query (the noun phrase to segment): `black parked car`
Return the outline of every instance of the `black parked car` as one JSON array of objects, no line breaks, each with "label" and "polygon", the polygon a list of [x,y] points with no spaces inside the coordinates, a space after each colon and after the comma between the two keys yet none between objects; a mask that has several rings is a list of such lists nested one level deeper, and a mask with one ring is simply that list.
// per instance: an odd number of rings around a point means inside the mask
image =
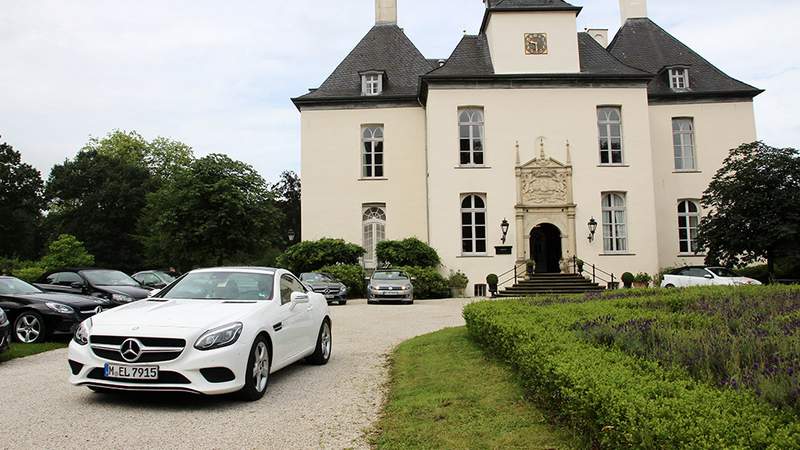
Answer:
[{"label": "black parked car", "polygon": [[342,283],[330,275],[323,273],[303,273],[300,278],[304,283],[311,287],[313,291],[324,295],[329,304],[336,301],[341,305],[347,304],[347,287]]},{"label": "black parked car", "polygon": [[58,293],[46,293],[36,287],[14,277],[0,276],[0,309],[4,310],[11,325],[13,339],[23,343],[31,343],[42,342],[48,337],[55,334],[72,334],[77,326],[84,320],[112,306],[111,302],[105,299]]},{"label": "black parked car", "polygon": [[11,325],[2,307],[0,307],[0,353],[6,351],[9,347],[11,337],[10,333]]},{"label": "black parked car", "polygon": [[46,273],[34,284],[41,289],[46,291],[86,295],[102,298],[109,300],[116,306],[147,298],[150,291],[142,286],[135,280],[126,274],[117,270],[94,269],[63,269]]}]

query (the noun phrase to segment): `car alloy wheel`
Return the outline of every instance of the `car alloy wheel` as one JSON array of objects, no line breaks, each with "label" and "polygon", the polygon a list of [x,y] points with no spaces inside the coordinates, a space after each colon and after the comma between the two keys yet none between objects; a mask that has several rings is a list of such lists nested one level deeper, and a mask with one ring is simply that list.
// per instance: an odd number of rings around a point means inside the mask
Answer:
[{"label": "car alloy wheel", "polygon": [[43,333],[43,325],[41,320],[37,315],[26,313],[18,318],[15,325],[15,332],[18,340],[23,343],[33,343],[39,341]]},{"label": "car alloy wheel", "polygon": [[330,326],[327,321],[323,323],[321,338],[321,343],[322,355],[325,360],[329,359],[331,352],[332,343]]},{"label": "car alloy wheel", "polygon": [[262,341],[258,342],[253,351],[254,361],[252,372],[253,379],[255,388],[259,393],[264,391],[266,388],[268,383],[270,366],[269,357],[269,353],[266,344]]}]

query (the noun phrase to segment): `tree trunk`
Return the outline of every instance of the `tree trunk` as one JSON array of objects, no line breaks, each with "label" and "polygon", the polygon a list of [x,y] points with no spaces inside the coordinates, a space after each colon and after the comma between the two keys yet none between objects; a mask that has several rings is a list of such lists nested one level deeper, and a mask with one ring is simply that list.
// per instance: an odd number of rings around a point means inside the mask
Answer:
[{"label": "tree trunk", "polygon": [[769,284],[773,284],[775,280],[775,261],[774,252],[771,250],[767,250],[767,261],[769,281]]}]

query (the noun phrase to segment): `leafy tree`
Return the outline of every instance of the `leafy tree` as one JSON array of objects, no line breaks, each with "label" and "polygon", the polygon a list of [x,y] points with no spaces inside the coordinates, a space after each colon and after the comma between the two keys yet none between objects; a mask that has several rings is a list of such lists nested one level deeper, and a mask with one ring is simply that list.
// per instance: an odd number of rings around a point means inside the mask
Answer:
[{"label": "leafy tree", "polygon": [[348,243],[341,239],[333,239],[325,238],[320,240],[302,242],[291,247],[277,259],[277,265],[287,269],[297,274],[314,271],[326,266],[340,265],[357,265],[360,257],[366,253],[365,249],[355,244]]},{"label": "leafy tree", "polygon": [[9,145],[2,143],[0,149],[0,256],[28,258],[38,257],[38,232],[45,203],[44,196],[44,185],[40,172],[30,165],[22,162],[20,153],[16,151]]},{"label": "leafy tree", "polygon": [[298,175],[291,171],[284,171],[281,175],[279,181],[270,187],[275,196],[278,206],[284,214],[284,219],[281,224],[281,228],[285,234],[290,230],[295,231],[295,240],[302,241],[301,232],[301,181]]},{"label": "leafy tree", "polygon": [[377,244],[376,253],[379,261],[395,266],[436,267],[440,264],[440,258],[435,249],[416,238],[409,238],[401,241],[383,241]]},{"label": "leafy tree", "polygon": [[48,246],[48,252],[42,259],[40,265],[46,270],[55,270],[68,267],[89,267],[94,265],[95,257],[88,253],[82,242],[72,235],[62,234]]},{"label": "leafy tree", "polygon": [[95,151],[102,155],[122,159],[130,163],[140,165],[146,168],[155,181],[162,182],[169,180],[174,174],[187,168],[194,159],[193,151],[188,145],[167,138],[159,137],[149,142],[135,131],[127,131],[115,130],[103,138],[91,138],[82,151]]},{"label": "leafy tree", "polygon": [[274,206],[274,201],[265,181],[251,166],[231,159],[224,155],[213,154],[192,162],[187,169],[178,172],[157,191],[148,196],[148,203],[139,228],[149,262],[165,266],[177,266],[184,270],[199,266],[220,265],[231,262],[241,263],[260,259],[280,241],[278,226],[283,214]]},{"label": "leafy tree", "polygon": [[96,150],[83,150],[74,158],[52,168],[46,190],[48,197],[52,199],[46,223],[51,235],[70,234],[84,242],[89,252],[95,255],[97,265],[129,271],[140,269],[142,262],[142,248],[136,236],[136,225],[145,206],[147,194],[152,190],[152,181],[148,170],[135,162],[115,155],[103,154]]},{"label": "leafy tree", "polygon": [[700,224],[698,241],[701,247],[708,250],[707,263],[712,264],[719,263],[730,266],[742,266],[766,259],[770,278],[774,278],[776,258],[797,255],[800,250],[800,152],[790,148],[781,149],[768,146],[760,141],[743,145],[731,151],[723,166],[716,174],[703,197],[703,206],[710,209],[710,213]]}]

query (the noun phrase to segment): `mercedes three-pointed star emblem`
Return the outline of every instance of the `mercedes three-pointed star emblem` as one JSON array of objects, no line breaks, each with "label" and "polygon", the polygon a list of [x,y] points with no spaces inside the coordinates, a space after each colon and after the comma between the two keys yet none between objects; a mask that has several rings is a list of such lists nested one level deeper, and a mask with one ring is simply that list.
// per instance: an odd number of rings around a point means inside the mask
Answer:
[{"label": "mercedes three-pointed star emblem", "polygon": [[138,360],[141,356],[142,350],[142,344],[139,340],[131,338],[124,341],[120,348],[120,353],[123,359],[128,362],[134,362]]}]

